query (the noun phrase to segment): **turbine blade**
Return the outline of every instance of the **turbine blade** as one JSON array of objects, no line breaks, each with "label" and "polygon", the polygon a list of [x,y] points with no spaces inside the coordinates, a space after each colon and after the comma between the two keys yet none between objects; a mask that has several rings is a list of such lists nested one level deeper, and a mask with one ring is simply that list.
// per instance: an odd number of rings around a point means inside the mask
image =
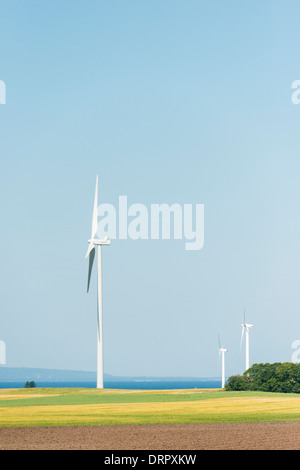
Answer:
[{"label": "turbine blade", "polygon": [[219,335],[218,334],[218,338],[219,350],[221,348],[220,339]]},{"label": "turbine blade", "polygon": [[98,196],[98,176],[97,174],[96,181],[95,193],[94,202],[93,212],[92,223],[92,230],[91,237],[92,239],[95,238],[97,231],[97,214]]},{"label": "turbine blade", "polygon": [[243,340],[244,332],[244,328],[246,327],[242,326],[242,332],[240,346],[240,351],[241,349]]},{"label": "turbine blade", "polygon": [[88,248],[87,252],[85,257],[87,258],[92,250],[94,247],[95,249],[95,246],[93,242],[90,242]]},{"label": "turbine blade", "polygon": [[93,247],[89,255],[89,264],[88,275],[87,292],[89,291],[90,282],[94,259],[95,257],[95,247]]}]

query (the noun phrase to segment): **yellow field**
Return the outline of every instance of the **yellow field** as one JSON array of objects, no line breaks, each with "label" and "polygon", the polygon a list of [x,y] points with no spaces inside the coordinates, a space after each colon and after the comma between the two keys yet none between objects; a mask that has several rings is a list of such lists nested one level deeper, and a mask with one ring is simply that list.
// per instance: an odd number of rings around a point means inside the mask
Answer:
[{"label": "yellow field", "polygon": [[235,417],[242,421],[244,417],[249,420],[252,414],[254,421],[259,416],[265,420],[274,420],[274,412],[278,419],[300,419],[299,401],[294,399],[289,400],[279,399],[275,400],[265,399],[241,399],[221,399],[207,402],[163,403],[112,404],[84,405],[34,406],[29,407],[25,406],[16,408],[3,408],[0,412],[0,418],[1,426],[26,426],[30,424],[34,426],[47,425],[116,424],[140,424],[144,423],[215,422],[231,421]]},{"label": "yellow field", "polygon": [[[137,391],[113,391],[109,390],[101,391],[81,389],[74,390],[52,389],[45,389],[41,392],[36,390],[0,391],[0,426],[5,427],[15,426],[20,427],[27,426],[98,425],[162,423],[246,422],[244,421],[275,421],[300,420],[300,396],[256,392],[236,392],[188,390],[184,391]],[[100,402],[104,400],[111,401],[106,403]]]}]

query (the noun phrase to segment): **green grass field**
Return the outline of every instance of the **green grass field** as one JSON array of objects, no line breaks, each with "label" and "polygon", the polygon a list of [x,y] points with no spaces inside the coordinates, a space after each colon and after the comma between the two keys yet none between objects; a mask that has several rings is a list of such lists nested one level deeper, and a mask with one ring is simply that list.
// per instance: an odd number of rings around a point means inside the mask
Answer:
[{"label": "green grass field", "polygon": [[221,390],[156,390],[151,391],[131,390],[103,390],[80,388],[35,388],[31,389],[0,389],[0,427],[92,425],[135,424],[234,422],[277,421],[300,420],[300,395],[292,394],[281,394],[258,392],[228,392]]}]

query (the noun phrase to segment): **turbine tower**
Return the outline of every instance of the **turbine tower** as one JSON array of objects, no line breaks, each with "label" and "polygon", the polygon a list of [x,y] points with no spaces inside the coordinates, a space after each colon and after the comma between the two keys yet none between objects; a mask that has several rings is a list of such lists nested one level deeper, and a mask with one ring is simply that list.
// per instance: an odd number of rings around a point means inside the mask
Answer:
[{"label": "turbine tower", "polygon": [[97,218],[98,196],[98,174],[96,180],[96,184],[94,202],[92,221],[92,228],[91,237],[88,241],[89,245],[85,258],[89,257],[87,292],[89,291],[91,275],[95,256],[96,246],[97,248],[97,388],[103,389],[103,332],[102,309],[102,245],[111,245],[108,236],[103,239],[96,238],[97,232]]},{"label": "turbine tower", "polygon": [[249,363],[249,332],[251,327],[253,327],[253,325],[251,324],[247,324],[245,318],[245,311],[244,314],[244,319],[242,325],[242,329],[241,344],[242,346],[243,337],[245,332],[246,352],[246,371],[248,370],[250,366]]},{"label": "turbine tower", "polygon": [[220,341],[220,337],[219,340],[219,360],[221,355],[222,357],[222,389],[224,389],[225,385],[225,353],[229,350],[226,348],[221,347]]}]

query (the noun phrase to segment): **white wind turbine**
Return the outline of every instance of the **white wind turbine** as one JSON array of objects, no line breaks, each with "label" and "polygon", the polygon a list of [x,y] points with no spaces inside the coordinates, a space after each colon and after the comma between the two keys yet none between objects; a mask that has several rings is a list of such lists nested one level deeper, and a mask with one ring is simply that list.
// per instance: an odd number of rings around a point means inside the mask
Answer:
[{"label": "white wind turbine", "polygon": [[220,338],[218,338],[219,342],[219,360],[221,355],[222,357],[222,390],[225,386],[225,353],[229,350],[226,348],[221,347],[220,340]]},{"label": "white wind turbine", "polygon": [[245,332],[246,349],[246,371],[248,370],[250,366],[249,363],[249,334],[250,328],[254,326],[255,325],[249,324],[247,324],[245,318],[245,311],[244,314],[244,319],[242,325],[242,329],[241,344],[242,346],[243,337]]},{"label": "white wind turbine", "polygon": [[88,282],[87,287],[87,291],[89,291],[90,282],[93,264],[95,256],[96,246],[97,248],[98,255],[97,264],[97,388],[103,388],[103,344],[102,299],[102,256],[101,249],[102,245],[110,245],[110,241],[108,237],[101,239],[96,238],[97,232],[97,217],[98,195],[98,176],[97,174],[94,202],[91,237],[88,241],[89,245],[85,258],[89,257]]}]

